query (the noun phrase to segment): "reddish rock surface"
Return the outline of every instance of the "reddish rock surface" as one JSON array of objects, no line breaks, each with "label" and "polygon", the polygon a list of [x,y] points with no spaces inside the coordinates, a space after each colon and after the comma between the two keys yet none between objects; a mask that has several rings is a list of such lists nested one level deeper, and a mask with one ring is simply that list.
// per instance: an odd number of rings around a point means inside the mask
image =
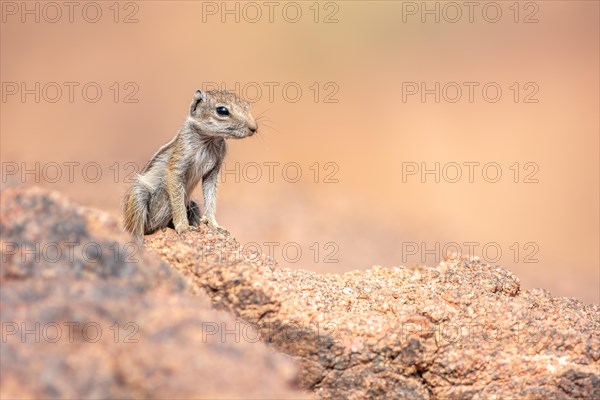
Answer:
[{"label": "reddish rock surface", "polygon": [[147,244],[184,275],[189,288],[194,292],[207,291],[216,306],[230,311],[243,319],[260,327],[263,340],[300,361],[302,386],[315,391],[321,398],[440,398],[584,398],[600,398],[600,308],[596,305],[586,305],[574,299],[553,297],[543,290],[522,291],[516,277],[503,268],[466,260],[451,264],[444,263],[434,268],[375,268],[338,275],[325,275],[279,267],[265,256],[254,254],[243,254],[234,239],[202,227],[199,232],[191,232],[179,237],[171,230],[148,237]]},{"label": "reddish rock surface", "polygon": [[311,395],[293,388],[297,373],[294,364],[287,356],[275,353],[258,341],[243,340],[255,338],[250,330],[236,329],[236,322],[230,315],[213,309],[206,295],[190,296],[178,274],[154,255],[136,248],[118,226],[118,222],[104,213],[79,207],[57,193],[31,188],[3,190],[1,195],[0,242],[2,252],[0,304],[2,331],[0,371],[0,398],[307,398]]},{"label": "reddish rock surface", "polygon": [[234,238],[203,227],[179,237],[171,229],[146,238],[146,250],[134,248],[115,220],[99,211],[79,207],[58,194],[33,188],[4,190],[1,195],[0,242],[2,253],[0,305],[2,325],[0,392],[1,398],[138,398],[307,398],[314,394],[322,398],[417,398],[432,399],[463,398],[600,398],[600,308],[596,305],[586,305],[574,299],[552,297],[545,290],[522,291],[517,278],[506,269],[469,260],[429,267],[375,268],[338,275],[286,269],[261,254],[242,254]]}]

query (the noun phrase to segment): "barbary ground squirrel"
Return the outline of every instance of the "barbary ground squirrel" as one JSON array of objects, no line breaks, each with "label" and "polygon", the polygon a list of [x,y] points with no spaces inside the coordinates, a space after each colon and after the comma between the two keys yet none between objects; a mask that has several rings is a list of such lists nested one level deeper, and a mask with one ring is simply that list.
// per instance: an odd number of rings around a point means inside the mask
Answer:
[{"label": "barbary ground squirrel", "polygon": [[[251,105],[230,91],[206,91],[196,90],[187,119],[174,138],[159,149],[136,177],[134,183],[127,189],[124,199],[124,227],[138,240],[142,240],[143,236],[167,227],[172,227],[180,234],[204,222],[214,229],[220,229],[215,217],[218,175],[227,150],[225,139],[252,136],[257,130],[258,126],[251,114]],[[204,202],[204,214],[201,218],[198,204],[191,197],[192,193],[201,179]]]}]

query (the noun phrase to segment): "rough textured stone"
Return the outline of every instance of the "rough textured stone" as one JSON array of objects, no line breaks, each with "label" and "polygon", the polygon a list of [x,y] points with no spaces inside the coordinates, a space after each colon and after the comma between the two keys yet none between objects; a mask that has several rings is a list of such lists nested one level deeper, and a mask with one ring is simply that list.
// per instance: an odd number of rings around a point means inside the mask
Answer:
[{"label": "rough textured stone", "polygon": [[[311,395],[294,388],[297,372],[289,357],[274,353],[260,342],[243,339],[234,319],[226,313],[212,309],[207,296],[199,293],[195,296],[186,292],[183,280],[154,254],[138,249],[120,229],[117,221],[102,212],[79,207],[57,193],[30,188],[3,190],[1,194],[0,228],[1,268],[0,312],[2,327],[0,374],[0,398],[307,398]],[[224,328],[235,333],[222,337]]]},{"label": "rough textured stone", "polygon": [[[2,329],[0,372],[0,398],[139,398],[307,398],[312,394],[295,389],[293,381],[322,398],[478,398],[600,398],[600,311],[598,305],[586,305],[573,299],[555,298],[543,290],[523,291],[516,276],[501,267],[482,264],[475,260],[443,263],[433,268],[375,267],[342,275],[316,273],[279,267],[261,254],[243,254],[234,238],[202,228],[179,237],[170,229],[147,238],[146,245],[151,251],[135,248],[114,219],[102,212],[79,207],[57,194],[33,188],[2,190],[0,216],[1,281],[0,302]],[[260,339],[295,360],[299,371],[286,355],[275,354],[260,343]],[[221,310],[231,311],[239,319],[235,320]],[[57,324],[63,331],[57,340]],[[75,324],[71,333],[67,323]]]},{"label": "rough textured stone", "polygon": [[471,260],[445,262],[434,268],[420,267],[374,268],[339,275],[315,273],[278,267],[273,261],[262,255],[244,253],[233,238],[202,227],[180,237],[170,230],[147,237],[147,245],[183,274],[189,290],[196,293],[207,292],[217,307],[231,311],[244,320],[259,327],[262,339],[298,359],[301,366],[301,384],[324,398],[473,398],[480,399],[499,398],[600,398],[600,308],[567,298],[554,298],[542,290],[522,291],[517,278],[505,269]]}]

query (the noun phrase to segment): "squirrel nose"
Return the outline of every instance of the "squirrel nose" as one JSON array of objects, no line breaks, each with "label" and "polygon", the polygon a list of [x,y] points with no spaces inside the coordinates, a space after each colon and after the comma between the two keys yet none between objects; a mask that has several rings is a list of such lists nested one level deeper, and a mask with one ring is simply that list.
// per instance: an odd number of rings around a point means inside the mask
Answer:
[{"label": "squirrel nose", "polygon": [[255,123],[257,122],[252,122],[248,124],[248,127],[251,132],[254,133],[257,131],[258,127],[259,126]]}]

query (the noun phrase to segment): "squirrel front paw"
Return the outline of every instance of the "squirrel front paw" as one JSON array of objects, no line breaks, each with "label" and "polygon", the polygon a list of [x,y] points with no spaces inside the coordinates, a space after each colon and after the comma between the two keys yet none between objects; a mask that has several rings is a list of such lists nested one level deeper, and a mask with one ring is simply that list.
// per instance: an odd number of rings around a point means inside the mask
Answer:
[{"label": "squirrel front paw", "polygon": [[195,229],[195,227],[191,226],[188,224],[183,224],[176,226],[175,229],[178,235],[183,235],[184,233]]},{"label": "squirrel front paw", "polygon": [[222,234],[228,235],[230,233],[224,228],[219,226],[215,218],[213,216],[212,218],[205,215],[203,216],[202,216],[200,221],[205,224],[212,230]]},{"label": "squirrel front paw", "polygon": [[209,226],[212,229],[217,229],[220,227],[219,226],[215,218],[213,217],[209,217],[205,215],[203,215],[200,220],[200,222],[205,224]]}]

